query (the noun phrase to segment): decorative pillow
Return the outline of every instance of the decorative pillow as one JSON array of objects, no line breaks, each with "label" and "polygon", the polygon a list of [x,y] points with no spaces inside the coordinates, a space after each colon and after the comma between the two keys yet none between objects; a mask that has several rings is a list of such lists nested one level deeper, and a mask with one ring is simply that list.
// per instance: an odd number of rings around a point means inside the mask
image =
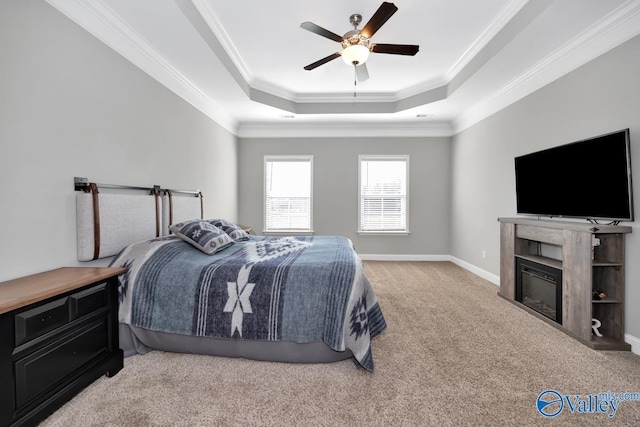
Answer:
[{"label": "decorative pillow", "polygon": [[237,225],[229,221],[222,219],[209,220],[210,223],[219,228],[229,235],[234,241],[245,241],[250,239],[248,233],[241,228]]},{"label": "decorative pillow", "polygon": [[234,244],[234,242],[229,235],[214,225],[207,221],[198,219],[183,222],[171,225],[169,228],[176,236],[189,243],[203,252],[207,254],[213,254],[222,250]]}]

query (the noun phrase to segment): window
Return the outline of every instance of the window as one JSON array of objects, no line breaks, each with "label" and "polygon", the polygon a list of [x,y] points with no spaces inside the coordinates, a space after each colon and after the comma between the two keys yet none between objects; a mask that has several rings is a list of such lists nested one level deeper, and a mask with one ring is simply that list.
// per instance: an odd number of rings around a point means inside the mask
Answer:
[{"label": "window", "polygon": [[312,232],[312,176],[313,156],[265,156],[264,177],[265,189],[265,203],[264,207],[265,217],[265,231],[285,231]]},{"label": "window", "polygon": [[385,232],[408,233],[408,193],[409,155],[387,156],[370,156],[360,155],[359,160],[359,232]]}]

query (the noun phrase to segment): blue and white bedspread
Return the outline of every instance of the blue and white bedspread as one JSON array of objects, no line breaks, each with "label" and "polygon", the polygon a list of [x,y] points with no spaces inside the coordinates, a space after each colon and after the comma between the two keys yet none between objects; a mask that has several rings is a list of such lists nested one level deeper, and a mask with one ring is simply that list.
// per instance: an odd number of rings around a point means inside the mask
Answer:
[{"label": "blue and white bedspread", "polygon": [[128,272],[120,276],[120,322],[145,329],[178,334],[236,339],[269,340],[288,340],[300,343],[320,341],[337,351],[351,350],[358,364],[368,370],[373,370],[370,340],[386,328],[386,323],[370,284],[364,273],[362,263],[347,238],[330,236],[281,238],[252,236],[249,241],[239,242],[215,255],[207,255],[174,236],[167,236],[133,244],[125,248],[110,265],[127,268]]}]

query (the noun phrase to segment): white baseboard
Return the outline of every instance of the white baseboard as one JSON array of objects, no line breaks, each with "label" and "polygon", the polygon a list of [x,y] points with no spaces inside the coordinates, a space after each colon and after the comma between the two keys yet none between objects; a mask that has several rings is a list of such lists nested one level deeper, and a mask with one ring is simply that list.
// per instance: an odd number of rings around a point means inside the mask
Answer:
[{"label": "white baseboard", "polygon": [[635,337],[629,334],[625,334],[625,342],[631,345],[631,351],[636,354],[640,355],[640,338]]},{"label": "white baseboard", "polygon": [[463,268],[481,277],[498,286],[500,285],[500,278],[499,276],[482,269],[476,266],[466,262],[458,258],[450,256],[450,261]]},{"label": "white baseboard", "polygon": [[400,254],[358,254],[361,259],[365,261],[433,261],[451,261],[451,257],[448,255],[422,255]]},{"label": "white baseboard", "polygon": [[450,255],[421,255],[399,254],[358,254],[363,261],[379,261],[449,261],[487,280],[496,285],[499,285],[500,281],[498,276],[484,270]]}]

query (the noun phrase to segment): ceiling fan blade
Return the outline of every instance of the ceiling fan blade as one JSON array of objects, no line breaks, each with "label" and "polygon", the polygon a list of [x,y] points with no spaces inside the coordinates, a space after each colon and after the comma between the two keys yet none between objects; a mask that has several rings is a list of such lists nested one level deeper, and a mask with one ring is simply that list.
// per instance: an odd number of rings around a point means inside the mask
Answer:
[{"label": "ceiling fan blade", "polygon": [[389,44],[374,44],[371,49],[373,51],[371,52],[388,54],[407,55],[414,56],[419,50],[419,45],[411,45]]},{"label": "ceiling fan blade", "polygon": [[380,28],[398,9],[393,3],[383,2],[382,4],[361,31],[360,34],[370,39]]},{"label": "ceiling fan blade", "polygon": [[303,68],[306,70],[312,70],[318,67],[319,66],[324,64],[341,56],[339,51],[328,56],[308,65]]},{"label": "ceiling fan blade", "polygon": [[357,81],[359,82],[363,82],[369,79],[369,75],[366,63],[356,66],[356,73]]},{"label": "ceiling fan blade", "polygon": [[343,42],[343,37],[336,34],[317,25],[311,22],[306,21],[301,24],[301,28],[305,29],[309,31],[337,42]]}]

